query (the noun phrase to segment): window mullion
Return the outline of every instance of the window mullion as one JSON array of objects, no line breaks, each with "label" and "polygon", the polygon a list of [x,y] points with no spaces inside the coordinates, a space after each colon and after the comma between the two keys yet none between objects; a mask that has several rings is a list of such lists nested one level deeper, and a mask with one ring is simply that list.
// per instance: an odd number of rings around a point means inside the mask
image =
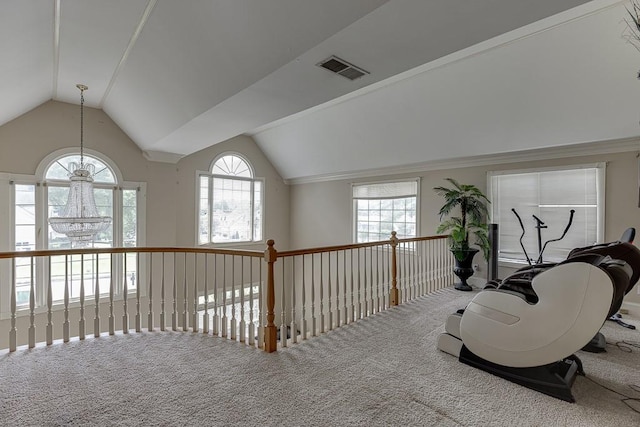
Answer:
[{"label": "window mullion", "polygon": [[214,222],[214,190],[213,192],[214,179],[211,175],[208,177],[209,181],[209,189],[208,187],[209,195],[208,199],[209,201],[209,218],[208,237],[208,241],[211,245],[213,242],[213,236],[214,228],[213,230]]},{"label": "window mullion", "polygon": [[250,185],[250,241],[255,241],[255,217],[254,219],[255,213],[255,206],[254,202],[255,196],[255,180],[251,180]]}]

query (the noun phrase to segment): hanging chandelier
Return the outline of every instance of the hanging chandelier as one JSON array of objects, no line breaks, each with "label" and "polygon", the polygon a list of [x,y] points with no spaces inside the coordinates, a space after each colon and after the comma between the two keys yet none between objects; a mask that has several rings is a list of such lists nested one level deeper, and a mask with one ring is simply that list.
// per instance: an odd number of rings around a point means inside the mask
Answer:
[{"label": "hanging chandelier", "polygon": [[86,247],[92,244],[96,235],[106,230],[111,223],[111,217],[99,215],[95,201],[93,187],[93,177],[95,173],[95,166],[84,162],[83,143],[83,117],[84,91],[89,88],[82,84],[75,85],[81,91],[80,102],[80,163],[72,162],[68,166],[70,184],[67,202],[62,213],[59,217],[53,217],[49,219],[49,223],[55,232],[66,235],[69,239],[72,247]]}]

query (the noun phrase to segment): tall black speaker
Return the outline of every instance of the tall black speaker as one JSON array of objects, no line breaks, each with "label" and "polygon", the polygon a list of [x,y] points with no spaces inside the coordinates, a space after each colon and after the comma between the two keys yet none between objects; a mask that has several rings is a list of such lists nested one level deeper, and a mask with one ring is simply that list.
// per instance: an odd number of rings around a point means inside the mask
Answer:
[{"label": "tall black speaker", "polygon": [[499,279],[498,278],[498,224],[492,224],[489,224],[488,235],[490,247],[490,256],[488,262],[488,274],[487,281]]}]

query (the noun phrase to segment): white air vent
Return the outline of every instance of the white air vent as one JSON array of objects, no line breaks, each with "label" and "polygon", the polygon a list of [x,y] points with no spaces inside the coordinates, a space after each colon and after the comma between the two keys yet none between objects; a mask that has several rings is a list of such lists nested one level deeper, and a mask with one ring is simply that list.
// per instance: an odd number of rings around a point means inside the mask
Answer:
[{"label": "white air vent", "polygon": [[345,61],[335,56],[332,56],[317,64],[319,66],[349,79],[354,80],[359,78],[370,73]]}]

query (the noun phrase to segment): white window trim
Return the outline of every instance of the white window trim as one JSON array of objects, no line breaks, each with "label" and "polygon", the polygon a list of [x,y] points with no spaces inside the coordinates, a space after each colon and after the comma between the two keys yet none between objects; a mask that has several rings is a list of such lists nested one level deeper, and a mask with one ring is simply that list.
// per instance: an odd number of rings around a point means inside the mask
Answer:
[{"label": "white window trim", "polygon": [[[254,168],[244,155],[236,152],[225,152],[215,157],[216,158],[211,162],[209,171],[195,170],[195,212],[194,243],[196,247],[210,248],[239,247],[248,247],[266,243],[265,231],[266,215],[265,203],[266,189],[266,179],[262,177],[256,177]],[[208,243],[201,244],[199,240],[200,202],[200,180],[202,176],[210,178],[216,177],[226,179],[230,178],[255,182],[257,181],[261,182],[261,198],[260,202],[262,207],[261,226],[262,234],[259,240],[235,242],[224,242],[212,243],[210,237]],[[238,177],[230,175],[218,175],[211,172],[216,161],[227,155],[233,155],[239,157],[245,161],[251,171],[252,177]],[[209,185],[209,190],[208,199],[210,203],[213,198],[213,186]],[[210,223],[210,232],[212,227]]]},{"label": "white window trim", "polygon": [[[607,162],[596,162],[598,163],[578,164],[571,164],[534,168],[516,169],[488,171],[486,176],[489,201],[493,199],[493,194],[492,177],[496,176],[543,172],[562,171],[595,168],[601,170],[597,175],[597,180],[596,184],[598,188],[597,195],[597,239],[598,243],[604,242],[605,230],[606,174],[606,170]],[[511,260],[509,261],[499,259],[498,263],[500,267],[518,268],[529,264],[525,261],[520,262]],[[493,209],[490,207],[489,211],[490,215],[490,222],[493,223]]]},{"label": "white window trim", "polygon": [[356,204],[356,200],[353,196],[353,188],[357,186],[391,183],[404,182],[416,182],[417,187],[416,190],[416,237],[420,236],[421,230],[420,231],[421,205],[421,185],[422,177],[411,177],[413,178],[392,179],[376,181],[356,182],[352,182],[350,185],[350,192],[349,196],[351,201],[351,222],[352,240],[355,244],[357,241],[357,225]]}]

